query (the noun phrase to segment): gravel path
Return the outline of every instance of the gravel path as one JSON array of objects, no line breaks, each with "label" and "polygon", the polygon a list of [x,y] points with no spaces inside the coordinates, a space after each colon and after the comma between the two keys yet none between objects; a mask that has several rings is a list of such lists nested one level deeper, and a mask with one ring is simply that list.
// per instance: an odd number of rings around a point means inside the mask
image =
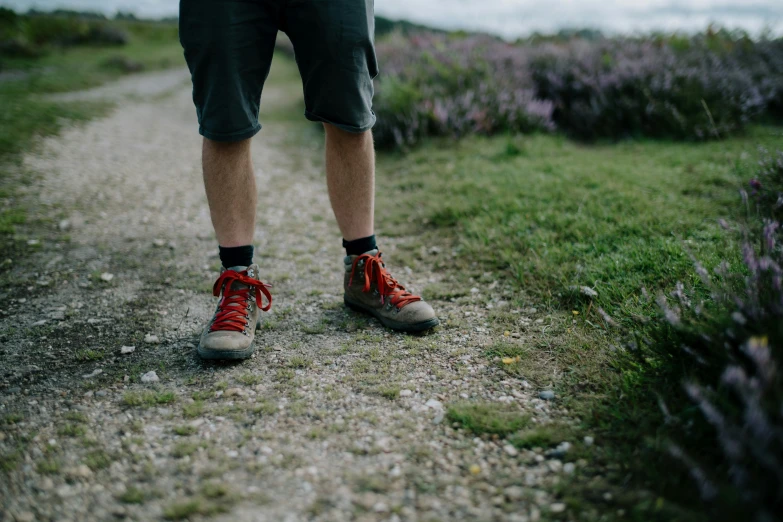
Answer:
[{"label": "gravel path", "polygon": [[[200,141],[187,87],[162,98],[121,104],[111,115],[47,140],[24,160],[24,170],[34,174],[24,196],[38,225],[31,227],[32,258],[11,270],[12,285],[0,293],[0,388],[1,520],[32,521],[203,519],[242,521],[355,520],[359,521],[546,520],[567,508],[554,497],[555,486],[575,469],[567,455],[516,449],[496,437],[471,435],[447,416],[448,405],[467,400],[529,414],[533,424],[566,417],[555,401],[539,400],[539,392],[485,356],[486,347],[500,340],[525,344],[528,333],[494,331],[485,318],[490,308],[502,308],[509,294],[496,284],[494,300],[434,301],[445,326],[424,337],[388,333],[373,322],[342,308],[342,255],[322,176],[321,141],[299,114],[299,85],[271,80],[264,99],[292,117],[273,119],[253,142],[260,202],[256,242],[263,280],[273,284],[274,305],[257,337],[257,354],[242,364],[204,364],[194,355],[197,337],[215,302],[210,292],[219,264],[200,177]],[[416,273],[394,263],[395,245],[416,240],[402,237],[382,243],[394,273],[417,292],[449,275],[432,272],[436,253]],[[99,93],[155,92],[153,74],[101,89]],[[515,310],[523,324],[540,321],[534,309]]]}]

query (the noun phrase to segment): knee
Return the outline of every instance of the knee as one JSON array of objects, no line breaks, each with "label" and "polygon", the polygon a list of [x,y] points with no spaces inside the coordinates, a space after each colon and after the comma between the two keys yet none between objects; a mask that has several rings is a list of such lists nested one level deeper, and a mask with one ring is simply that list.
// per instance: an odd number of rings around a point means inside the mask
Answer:
[{"label": "knee", "polygon": [[342,141],[347,143],[352,142],[363,143],[367,141],[372,141],[372,131],[368,129],[360,132],[353,132],[347,131],[335,125],[327,123],[323,123],[324,128],[328,138]]}]

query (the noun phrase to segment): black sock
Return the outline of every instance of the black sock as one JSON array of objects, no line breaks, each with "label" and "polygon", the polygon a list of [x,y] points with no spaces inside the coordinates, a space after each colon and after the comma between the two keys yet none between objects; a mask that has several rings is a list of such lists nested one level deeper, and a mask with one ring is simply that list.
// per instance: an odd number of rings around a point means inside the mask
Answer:
[{"label": "black sock", "polygon": [[354,255],[359,255],[377,248],[375,234],[370,236],[350,241],[343,239],[342,244],[346,251],[347,255],[351,256]]},{"label": "black sock", "polygon": [[244,245],[246,246],[232,247],[225,247],[219,246],[219,254],[223,267],[228,268],[239,266],[250,266],[253,262],[254,249],[252,245]]}]

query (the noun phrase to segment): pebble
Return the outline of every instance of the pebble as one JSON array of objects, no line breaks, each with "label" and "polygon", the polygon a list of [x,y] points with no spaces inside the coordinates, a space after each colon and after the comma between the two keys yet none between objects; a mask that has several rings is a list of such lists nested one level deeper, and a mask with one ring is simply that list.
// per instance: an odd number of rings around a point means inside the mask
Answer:
[{"label": "pebble", "polygon": [[505,489],[504,492],[508,499],[513,501],[517,500],[521,500],[524,496],[525,492],[524,488],[517,486],[512,486]]},{"label": "pebble", "polygon": [[413,395],[413,394],[412,390],[406,389],[402,389],[401,391],[400,389],[399,396],[402,397],[408,397]]},{"label": "pebble", "polygon": [[114,276],[114,274],[106,272],[101,274],[100,279],[106,282],[109,282],[113,280]]},{"label": "pebble", "polygon": [[141,376],[141,382],[145,383],[149,383],[158,382],[159,378],[154,370],[146,373]]},{"label": "pebble", "polygon": [[121,354],[129,354],[134,352],[135,350],[135,346],[122,346],[120,350]]},{"label": "pebble", "polygon": [[540,398],[544,400],[553,400],[555,397],[555,392],[551,390],[544,390],[539,393],[539,398]]},{"label": "pebble", "polygon": [[88,466],[82,464],[76,467],[67,469],[65,474],[73,478],[87,478],[91,477],[93,473]]},{"label": "pebble", "polygon": [[563,465],[563,472],[567,474],[572,474],[575,472],[576,466],[574,463],[570,462]]},{"label": "pebble", "polygon": [[71,228],[71,224],[70,220],[66,219],[64,219],[59,222],[58,227],[61,231],[66,231],[70,229]]},{"label": "pebble", "polygon": [[31,239],[27,241],[27,243],[28,245],[33,246],[40,244],[40,241],[36,239]]},{"label": "pebble", "polygon": [[553,513],[561,513],[565,511],[567,506],[563,503],[554,503],[550,505],[550,511]]},{"label": "pebble", "polygon": [[108,392],[105,390],[100,390],[96,392],[95,391],[95,396],[100,397],[104,397],[108,395]]},{"label": "pebble", "polygon": [[247,392],[246,392],[240,388],[228,388],[225,392],[224,396],[227,397],[235,396],[239,396],[242,397],[247,395]]},{"label": "pebble", "polygon": [[145,334],[144,342],[148,344],[156,344],[160,343],[159,337],[157,335],[151,334],[147,334],[146,336]]},{"label": "pebble", "polygon": [[32,326],[41,326],[45,324],[46,324],[47,320],[43,319],[45,320],[40,320],[33,323]]},{"label": "pebble", "polygon": [[594,438],[591,436],[585,436],[583,440],[585,446],[589,447],[593,445],[594,443]]},{"label": "pebble", "polygon": [[35,516],[33,513],[29,512],[23,512],[16,515],[15,520],[18,522],[34,522],[35,520]]},{"label": "pebble", "polygon": [[517,449],[513,446],[509,444],[506,444],[503,449],[506,454],[512,457],[516,457],[519,453]]},{"label": "pebble", "polygon": [[88,374],[83,375],[83,378],[88,379],[96,376],[102,373],[104,371],[103,370],[99,368],[97,369],[96,369],[92,372]]}]

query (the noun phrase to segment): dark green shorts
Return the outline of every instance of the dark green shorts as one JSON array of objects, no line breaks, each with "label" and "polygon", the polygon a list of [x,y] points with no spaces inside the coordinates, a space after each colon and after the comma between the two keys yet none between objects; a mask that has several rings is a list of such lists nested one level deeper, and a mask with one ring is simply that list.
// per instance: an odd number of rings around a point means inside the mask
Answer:
[{"label": "dark green shorts", "polygon": [[372,80],[378,73],[374,44],[374,0],[180,0],[180,39],[192,77],[194,101],[202,135],[215,141],[237,141],[250,138],[260,130],[258,115],[262,89],[269,72],[278,30],[284,31],[293,43],[303,84],[306,112],[308,120],[329,123],[349,132],[364,132],[376,123],[372,107],[373,87]]}]

